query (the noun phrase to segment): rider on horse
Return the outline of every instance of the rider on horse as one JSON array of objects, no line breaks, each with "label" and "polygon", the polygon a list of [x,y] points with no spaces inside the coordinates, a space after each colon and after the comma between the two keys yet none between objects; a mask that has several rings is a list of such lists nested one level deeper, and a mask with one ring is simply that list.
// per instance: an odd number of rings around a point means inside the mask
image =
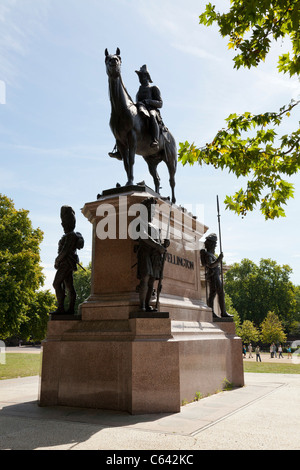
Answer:
[{"label": "rider on horse", "polygon": [[[149,119],[149,128],[152,139],[150,146],[153,148],[158,148],[159,144],[159,134],[160,130],[159,125],[163,125],[159,110],[163,105],[160,91],[158,87],[149,85],[153,83],[147,68],[147,65],[143,65],[137,73],[140,81],[140,86],[136,98],[138,112]],[[122,160],[122,158],[116,146],[115,147],[116,151],[110,152],[108,156]]]},{"label": "rider on horse", "polygon": [[140,84],[141,84],[136,97],[138,110],[145,115],[150,118],[150,129],[151,135],[153,140],[150,146],[154,148],[158,146],[159,132],[159,128],[158,121],[161,121],[159,110],[163,104],[159,88],[155,86],[150,86],[150,83],[154,83],[152,81],[146,65],[143,65],[137,73],[139,77]]}]

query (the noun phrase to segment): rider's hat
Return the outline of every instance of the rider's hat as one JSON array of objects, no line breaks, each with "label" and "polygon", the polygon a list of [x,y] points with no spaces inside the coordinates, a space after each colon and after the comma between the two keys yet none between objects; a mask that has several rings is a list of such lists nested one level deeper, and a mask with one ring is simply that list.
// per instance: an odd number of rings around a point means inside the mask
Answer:
[{"label": "rider's hat", "polygon": [[151,83],[153,83],[147,68],[147,65],[146,64],[142,66],[139,71],[134,71],[139,75],[145,74],[147,75],[150,82]]}]

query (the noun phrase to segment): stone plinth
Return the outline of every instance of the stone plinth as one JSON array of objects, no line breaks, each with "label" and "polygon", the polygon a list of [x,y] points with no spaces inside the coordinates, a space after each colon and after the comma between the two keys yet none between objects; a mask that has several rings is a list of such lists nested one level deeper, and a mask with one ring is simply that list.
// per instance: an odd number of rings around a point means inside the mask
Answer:
[{"label": "stone plinth", "polygon": [[146,314],[139,311],[137,268],[136,239],[131,238],[137,219],[136,205],[154,194],[145,187],[130,187],[104,192],[98,200],[85,204],[82,211],[93,226],[92,273],[91,296],[81,305],[80,316],[70,319],[53,317],[48,325],[47,337],[43,345],[43,360],[40,399],[41,406],[60,405],[122,410],[135,414],[141,413],[178,412],[183,401],[192,401],[198,391],[203,395],[221,390],[224,378],[238,387],[244,384],[241,340],[235,336],[234,322],[213,322],[211,310],[205,304],[205,288],[201,280],[201,270],[198,241],[208,229],[190,214],[158,197],[159,211],[156,222],[160,224],[162,240],[169,231],[170,244],[166,260],[158,314]]},{"label": "stone plinth", "polygon": [[226,365],[227,374],[226,376],[227,380],[236,386],[244,386],[244,376],[243,361],[241,358],[241,353],[242,343],[241,339],[236,335],[235,326],[234,322],[229,320],[225,318],[221,319],[214,320],[214,324],[218,325],[219,328],[225,333],[227,340],[227,344],[229,351],[226,357],[227,362]]},{"label": "stone plinth", "polygon": [[167,318],[138,318],[116,321],[49,321],[47,339],[43,345],[43,365],[40,401],[40,406],[61,405],[129,411],[131,414],[161,412],[178,412],[180,408],[178,358],[178,344],[169,341],[171,337],[171,321]]}]

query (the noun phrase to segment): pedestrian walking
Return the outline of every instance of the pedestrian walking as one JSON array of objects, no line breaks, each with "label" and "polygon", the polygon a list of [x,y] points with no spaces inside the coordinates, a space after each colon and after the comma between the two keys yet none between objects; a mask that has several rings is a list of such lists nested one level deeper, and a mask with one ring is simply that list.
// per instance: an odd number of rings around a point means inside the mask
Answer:
[{"label": "pedestrian walking", "polygon": [[260,349],[260,347],[258,346],[257,345],[255,349],[256,359],[257,363],[258,361],[261,362]]},{"label": "pedestrian walking", "polygon": [[247,346],[243,345],[243,357],[246,358],[246,347]]},{"label": "pedestrian walking", "polygon": [[249,343],[248,350],[249,354],[249,358],[250,358],[254,357],[252,355],[252,345],[253,344]]},{"label": "pedestrian walking", "polygon": [[276,349],[275,343],[273,342],[270,347],[271,358],[275,358],[273,357],[277,358]]},{"label": "pedestrian walking", "polygon": [[279,360],[281,356],[282,359],[283,357],[282,350],[282,346],[280,345],[279,344],[278,350],[279,356]]},{"label": "pedestrian walking", "polygon": [[287,348],[288,358],[289,360],[291,358],[292,360],[291,348],[290,344]]}]

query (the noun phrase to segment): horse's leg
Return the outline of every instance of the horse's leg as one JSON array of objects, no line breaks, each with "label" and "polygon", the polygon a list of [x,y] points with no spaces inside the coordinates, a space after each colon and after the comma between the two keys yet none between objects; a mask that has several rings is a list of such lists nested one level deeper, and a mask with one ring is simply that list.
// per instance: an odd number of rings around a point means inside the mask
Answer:
[{"label": "horse's leg", "polygon": [[128,172],[126,169],[128,178],[126,185],[133,185],[134,179],[134,173],[133,171],[135,159],[136,149],[136,137],[135,132],[131,131],[128,135]]},{"label": "horse's leg", "polygon": [[151,157],[146,160],[148,165],[148,167],[150,174],[153,178],[155,187],[155,192],[159,194],[160,194],[160,180],[159,176],[157,172],[157,168],[158,162],[153,159],[152,160]]},{"label": "horse's leg", "polygon": [[172,203],[174,203],[174,205],[176,201],[175,194],[175,171],[172,170],[171,172],[169,169],[170,174],[170,178],[169,179],[172,195]]},{"label": "horse's leg", "polygon": [[[125,170],[127,175],[128,180],[129,182],[130,177],[130,173],[129,152],[129,148],[119,141],[117,141],[117,146],[122,158]],[[127,185],[128,185],[128,181],[126,184]]]}]

